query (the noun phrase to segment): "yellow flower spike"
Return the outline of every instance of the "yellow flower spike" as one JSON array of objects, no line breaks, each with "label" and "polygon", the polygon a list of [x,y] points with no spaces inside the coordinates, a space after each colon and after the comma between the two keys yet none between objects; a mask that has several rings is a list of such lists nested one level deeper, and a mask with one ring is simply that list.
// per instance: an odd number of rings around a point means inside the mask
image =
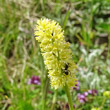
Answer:
[{"label": "yellow flower spike", "polygon": [[76,68],[76,66],[72,58],[72,52],[69,47],[70,45],[69,43],[65,41],[64,36],[64,32],[63,32],[61,27],[58,23],[53,20],[47,19],[40,19],[42,20],[38,20],[37,23],[35,30],[36,39],[40,44],[41,51],[44,58],[44,62],[48,70],[51,86],[55,88],[56,89],[60,87],[65,87],[63,86],[68,85],[68,87],[74,87],[77,82],[77,80],[75,76]]}]

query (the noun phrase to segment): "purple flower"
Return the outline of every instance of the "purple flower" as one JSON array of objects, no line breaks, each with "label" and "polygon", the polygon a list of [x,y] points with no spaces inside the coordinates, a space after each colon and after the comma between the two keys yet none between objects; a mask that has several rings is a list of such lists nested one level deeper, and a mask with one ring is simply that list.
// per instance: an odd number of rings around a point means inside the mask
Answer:
[{"label": "purple flower", "polygon": [[68,102],[65,106],[66,109],[69,110],[69,107]]},{"label": "purple flower", "polygon": [[80,94],[80,92],[77,96],[79,101],[81,102],[79,103],[85,103],[87,100],[86,96],[84,94]]},{"label": "purple flower", "polygon": [[84,99],[85,97],[82,93],[80,96],[81,99]]},{"label": "purple flower", "polygon": [[[68,110],[69,110],[69,105],[70,104],[66,103],[65,108]],[[73,104],[73,108],[76,108],[76,106],[77,105]]]},{"label": "purple flower", "polygon": [[92,94],[92,90],[88,90],[88,93],[91,94]]},{"label": "purple flower", "polygon": [[92,95],[93,95],[93,96],[98,94],[98,91],[95,89],[91,89],[93,90],[89,90],[88,93]]},{"label": "purple flower", "polygon": [[79,86],[80,84],[79,80],[75,86],[77,86],[72,88],[75,90],[79,90],[81,88]]},{"label": "purple flower", "polygon": [[38,76],[33,76],[31,77],[33,78],[29,79],[28,84],[32,84],[39,85],[41,84],[40,77]]},{"label": "purple flower", "polygon": [[88,96],[88,92],[84,92],[84,94],[83,92],[84,96]]},{"label": "purple flower", "polygon": [[88,99],[87,98],[88,94],[90,94],[94,96],[95,95],[99,92],[98,91],[94,89],[90,90],[87,91],[89,92],[85,92],[82,94],[78,93],[77,97],[80,102],[81,103],[85,103]]},{"label": "purple flower", "polygon": [[76,108],[76,106],[77,105],[73,104],[73,108]]},{"label": "purple flower", "polygon": [[79,103],[84,103],[86,102],[82,99],[78,100],[81,102]]}]

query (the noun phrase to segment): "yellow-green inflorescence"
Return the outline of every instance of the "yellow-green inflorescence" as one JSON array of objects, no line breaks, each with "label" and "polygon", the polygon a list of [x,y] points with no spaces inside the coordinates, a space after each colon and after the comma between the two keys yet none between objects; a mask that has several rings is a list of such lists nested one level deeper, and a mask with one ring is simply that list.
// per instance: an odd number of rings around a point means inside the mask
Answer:
[{"label": "yellow-green inflorescence", "polygon": [[103,96],[104,96],[108,98],[110,98],[110,91],[105,91],[103,92]]},{"label": "yellow-green inflorescence", "polygon": [[35,30],[35,34],[36,38],[40,44],[41,51],[44,58],[44,62],[48,70],[49,75],[48,75],[50,79],[51,85],[53,87],[56,89],[60,87],[64,87],[66,83],[69,87],[75,87],[77,80],[75,74],[76,70],[76,66],[72,58],[72,52],[70,48],[69,49],[70,44],[69,43],[65,41],[64,34],[61,27],[58,23],[53,20],[48,19],[44,18],[45,19],[38,20],[37,23]]}]

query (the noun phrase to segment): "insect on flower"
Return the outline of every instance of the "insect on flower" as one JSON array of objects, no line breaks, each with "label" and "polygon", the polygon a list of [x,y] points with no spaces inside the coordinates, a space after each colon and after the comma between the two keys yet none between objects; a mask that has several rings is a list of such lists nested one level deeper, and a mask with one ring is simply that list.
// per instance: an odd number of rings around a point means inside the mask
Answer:
[{"label": "insect on flower", "polygon": [[66,64],[65,65],[65,70],[64,71],[67,76],[69,74],[68,67],[70,65]]}]

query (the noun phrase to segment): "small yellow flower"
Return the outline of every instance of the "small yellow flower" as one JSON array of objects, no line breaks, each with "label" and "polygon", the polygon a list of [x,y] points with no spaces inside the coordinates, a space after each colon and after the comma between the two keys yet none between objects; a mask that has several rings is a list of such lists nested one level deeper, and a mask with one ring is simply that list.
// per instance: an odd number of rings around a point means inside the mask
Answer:
[{"label": "small yellow flower", "polygon": [[102,110],[99,108],[95,108],[97,107],[90,109],[92,110]]},{"label": "small yellow flower", "polygon": [[105,91],[103,94],[103,96],[110,98],[110,91]]},{"label": "small yellow flower", "polygon": [[6,95],[5,94],[5,98],[8,99],[8,96]]},{"label": "small yellow flower", "polygon": [[53,20],[45,19],[40,19],[42,20],[38,20],[37,23],[35,30],[36,39],[40,44],[41,51],[44,58],[44,62],[48,70],[49,76],[51,82],[51,86],[55,88],[56,89],[60,87],[64,87],[66,83],[69,87],[74,87],[77,82],[77,80],[75,74],[76,70],[76,66],[72,58],[72,52],[69,47],[71,45],[65,41],[64,37],[64,33],[61,28],[60,25]]}]

